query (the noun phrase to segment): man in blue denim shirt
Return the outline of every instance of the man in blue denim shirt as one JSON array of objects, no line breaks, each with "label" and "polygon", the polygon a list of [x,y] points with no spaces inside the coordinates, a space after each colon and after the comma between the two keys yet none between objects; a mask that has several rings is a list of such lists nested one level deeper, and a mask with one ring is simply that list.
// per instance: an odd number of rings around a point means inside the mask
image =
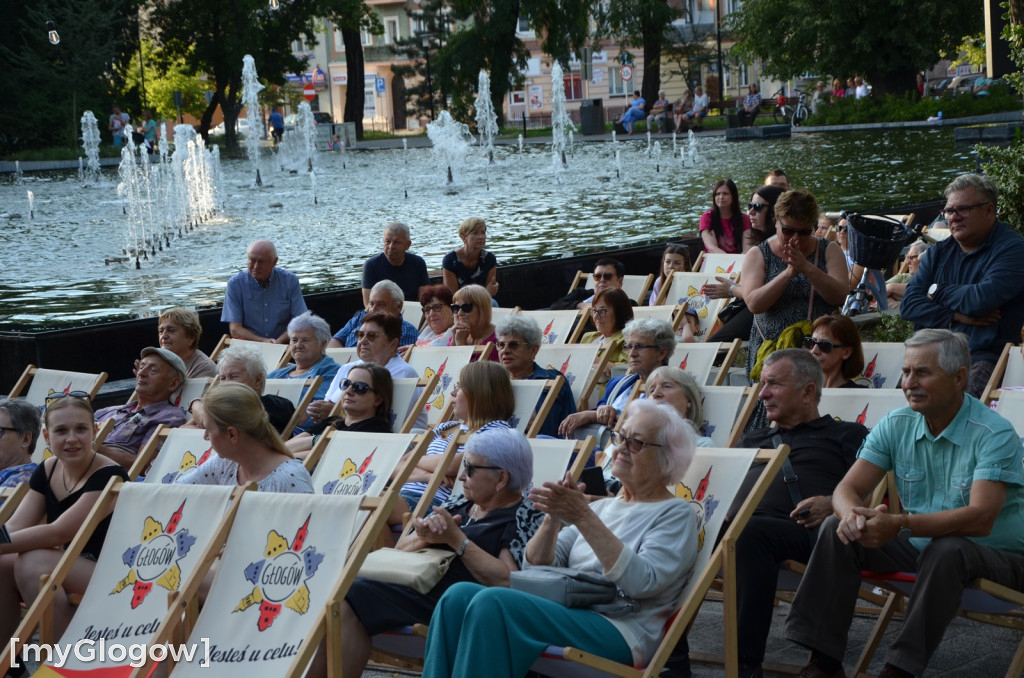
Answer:
[{"label": "man in blue denim shirt", "polygon": [[997,188],[990,178],[966,173],[947,185],[945,213],[952,236],[936,244],[920,261],[918,271],[908,284],[900,309],[903,318],[914,323],[916,328],[946,328],[966,334],[969,338],[971,361],[967,392],[979,398],[1005,345],[1018,340],[1024,318],[1024,237],[996,218]]},{"label": "man in blue denim shirt", "polygon": [[[888,413],[868,435],[853,466],[832,494],[833,514],[823,523],[805,575],[797,591],[786,626],[786,638],[812,650],[811,661],[800,675],[810,677],[845,676],[841,663],[863,571],[916,573],[916,583],[909,599],[904,624],[890,646],[880,678],[920,677],[958,610],[965,585],[977,578],[986,578],[1019,591],[1024,587],[1024,451],[1011,423],[965,392],[970,360],[967,336],[940,329],[919,330],[906,344],[902,387],[910,406]],[[864,502],[890,469],[896,474],[899,496],[907,513],[889,513],[885,503],[871,508]]]},{"label": "man in blue denim shirt", "polygon": [[221,321],[229,324],[229,331],[233,338],[263,342],[287,344],[289,339],[286,329],[292,319],[307,311],[298,278],[295,274],[276,266],[278,259],[276,248],[270,240],[256,240],[247,248],[247,270],[238,273],[230,278],[227,284]]}]

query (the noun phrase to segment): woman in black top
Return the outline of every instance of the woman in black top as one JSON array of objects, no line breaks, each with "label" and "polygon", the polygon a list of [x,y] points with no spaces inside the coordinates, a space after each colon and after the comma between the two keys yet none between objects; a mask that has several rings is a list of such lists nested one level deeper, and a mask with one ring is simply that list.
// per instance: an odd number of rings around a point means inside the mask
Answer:
[{"label": "woman in black top", "polygon": [[[105,456],[97,454],[93,445],[96,428],[87,393],[73,391],[50,400],[46,410],[44,436],[53,455],[37,467],[29,482],[30,490],[5,526],[10,535],[10,542],[0,544],[0,637],[10,638],[20,620],[19,606],[22,601],[30,605],[39,592],[39,576],[52,572],[66,547],[82,527],[105,485],[113,476],[128,480],[126,470]],[[54,599],[53,611],[55,637],[60,637],[70,620],[73,612],[66,594],[82,594],[87,586],[103,543],[110,520],[108,515],[96,528]]]}]

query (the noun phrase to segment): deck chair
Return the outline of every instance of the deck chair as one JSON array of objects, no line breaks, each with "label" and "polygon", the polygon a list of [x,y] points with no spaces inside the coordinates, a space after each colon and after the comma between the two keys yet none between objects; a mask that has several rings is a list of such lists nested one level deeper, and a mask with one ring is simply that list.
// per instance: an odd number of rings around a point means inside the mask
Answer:
[{"label": "deck chair", "polygon": [[4,488],[0,493],[0,526],[4,525],[13,514],[22,500],[27,494],[30,488],[27,482],[21,482],[14,487]]},{"label": "deck chair", "polygon": [[357,356],[355,347],[330,347],[325,349],[325,354],[329,356],[333,359],[340,365],[359,360]]},{"label": "deck chair", "polygon": [[520,311],[519,314],[534,319],[542,331],[542,345],[573,343],[577,342],[583,331],[585,323],[582,319],[582,313],[578,310],[533,310],[531,311]]},{"label": "deck chair", "polygon": [[818,407],[820,413],[830,415],[843,421],[860,423],[870,429],[874,427],[887,412],[906,407],[907,402],[902,390],[892,389],[854,389],[824,388]]},{"label": "deck chair", "polygon": [[290,432],[307,418],[306,409],[312,401],[321,385],[323,379],[321,375],[305,379],[289,379],[285,378],[267,379],[264,388],[264,394],[276,395],[287,399],[293,403],[295,410],[290,420],[284,430]]},{"label": "deck chair", "polygon": [[672,327],[674,331],[678,331],[683,319],[685,309],[685,305],[663,305],[659,306],[638,306],[633,309],[634,319],[651,318],[668,322]]},{"label": "deck chair", "polygon": [[733,447],[737,445],[745,427],[757,403],[757,398],[760,388],[760,383],[750,387],[732,386],[702,386],[701,390],[704,416],[703,427],[705,436],[712,438],[717,447]]},{"label": "deck chair", "polygon": [[[379,523],[384,502],[378,499],[318,495],[245,492],[233,522],[208,596],[185,645],[207,645],[217,650],[174,664],[171,676],[209,676],[250,678],[255,675],[301,676],[325,633],[327,602],[344,596],[369,546],[362,537],[352,544],[357,513],[361,509],[373,510],[372,523]],[[200,577],[192,577],[155,633],[154,643],[169,643],[183,621],[180,607],[196,597]],[[134,675],[147,676],[149,666],[138,668]]]},{"label": "deck chair", "polygon": [[214,452],[212,446],[205,438],[205,430],[196,428],[171,428],[161,425],[150,439],[140,450],[135,462],[129,471],[129,477],[136,479],[144,475],[142,482],[149,484],[173,484],[181,474],[206,461]]},{"label": "deck chair", "polygon": [[515,406],[510,424],[529,438],[536,437],[558,396],[564,377],[560,375],[556,378],[548,380],[543,379],[527,380],[512,379],[511,383],[515,402]]},{"label": "deck chair", "polygon": [[461,369],[470,363],[474,356],[479,353],[479,347],[465,346],[454,346],[450,347],[414,347],[408,352],[406,360],[420,375],[428,379],[438,375],[439,381],[428,397],[426,406],[429,425],[433,426],[440,422],[442,413],[451,399],[451,394]]},{"label": "deck chair", "polygon": [[[124,483],[115,478],[105,489],[95,507],[25,616],[15,636],[27,642],[36,626],[40,626],[40,641],[48,643],[53,641],[48,615],[54,598],[73,564],[100,521],[114,509],[105,543],[91,579],[72,620],[59,641],[71,645],[81,640],[96,639],[100,633],[108,640],[125,644],[148,643],[157,626],[153,623],[167,615],[169,593],[177,592],[203,559],[214,557],[222,545],[243,493],[242,488],[211,486],[153,485]],[[130,675],[130,658],[112,659],[110,655],[84,663],[71,652],[63,668],[45,664],[35,676],[87,675],[90,671],[109,678]],[[10,659],[5,653],[0,659],[2,667]]]},{"label": "deck chair", "polygon": [[[740,348],[741,341],[737,339],[730,343],[716,342],[677,344],[675,351],[669,361],[670,365],[676,366],[692,375],[700,386],[707,384],[718,386],[723,385],[728,377],[728,370]],[[720,351],[725,351],[722,367],[712,380],[711,373]]]},{"label": "deck chair", "polygon": [[47,396],[53,393],[60,392],[67,393],[74,390],[83,391],[89,393],[90,400],[94,399],[107,378],[107,373],[92,374],[40,368],[30,364],[25,369],[20,377],[13,387],[8,396],[10,398],[24,397],[28,402],[39,407],[45,407]]},{"label": "deck chair", "polygon": [[864,342],[862,346],[865,363],[863,376],[871,381],[873,388],[879,389],[884,388],[898,389],[900,385],[906,348],[904,344],[896,342]]},{"label": "deck chair", "polygon": [[1024,357],[1021,347],[1008,342],[1004,347],[982,396],[981,401],[987,404],[999,399],[1001,394],[1000,389],[1004,387],[1024,387]]},{"label": "deck chair", "polygon": [[1020,438],[1024,439],[1024,392],[1007,390],[1002,392],[1002,396],[996,401],[997,405],[996,412],[1012,423],[1015,430]]},{"label": "deck chair", "polygon": [[423,313],[422,306],[418,300],[405,300],[403,304],[402,319],[418,329],[422,326],[424,317]]},{"label": "deck chair", "polygon": [[708,273],[714,276],[723,276],[732,277],[735,281],[741,272],[744,254],[714,253],[701,252],[698,256],[693,268],[694,272]]},{"label": "deck chair", "polygon": [[695,336],[698,341],[705,341],[714,333],[718,323],[718,315],[727,303],[728,299],[710,299],[702,293],[705,284],[717,282],[714,275],[706,273],[677,272],[672,275],[671,283],[663,285],[656,303],[658,305],[672,304],[677,305],[686,303],[688,307],[696,310],[699,323],[699,329]]},{"label": "deck chair", "polygon": [[303,463],[312,474],[314,491],[320,494],[378,496],[383,492],[403,456],[411,452],[410,457],[414,458],[413,465],[424,452],[429,441],[428,436],[408,434],[374,434],[330,429],[318,440]]},{"label": "deck chair", "polygon": [[[52,455],[42,431],[46,429],[44,420],[36,446],[31,458],[34,463],[41,463]],[[93,443],[93,449],[98,449],[105,439],[113,429],[114,425],[113,419],[107,419],[99,425]]]},{"label": "deck chair", "polygon": [[[171,395],[170,402],[176,406],[186,410],[191,402],[196,399],[201,398],[204,393],[215,380],[215,378],[209,377],[196,378],[186,379],[176,392]],[[133,391],[127,402],[132,402],[137,400],[137,393]]]},{"label": "deck chair", "polygon": [[535,361],[542,367],[557,370],[563,374],[568,382],[578,409],[588,409],[585,404],[589,401],[604,371],[611,353],[608,347],[603,347],[596,344],[571,344],[569,345],[544,345],[539,348]]},{"label": "deck chair", "polygon": [[289,357],[289,348],[287,344],[282,344],[252,341],[239,339],[234,339],[226,333],[219,341],[210,357],[216,363],[221,352],[230,345],[241,345],[253,350],[262,356],[268,372],[286,365]]},{"label": "deck chair", "polygon": [[396,433],[409,433],[425,410],[428,399],[436,388],[440,377],[436,374],[429,378],[401,378],[393,379],[392,411],[392,430]]},{"label": "deck chair", "polygon": [[[625,275],[623,278],[622,289],[627,295],[631,299],[642,305],[648,292],[653,284],[654,278],[653,274],[646,275]],[[594,285],[593,274],[580,270],[578,270],[574,279],[569,288],[570,293],[581,285],[586,289],[592,289]]]},{"label": "deck chair", "polygon": [[510,308],[504,307],[492,307],[491,311],[492,323],[496,325],[501,320],[508,316],[519,312],[519,307],[514,307]]}]

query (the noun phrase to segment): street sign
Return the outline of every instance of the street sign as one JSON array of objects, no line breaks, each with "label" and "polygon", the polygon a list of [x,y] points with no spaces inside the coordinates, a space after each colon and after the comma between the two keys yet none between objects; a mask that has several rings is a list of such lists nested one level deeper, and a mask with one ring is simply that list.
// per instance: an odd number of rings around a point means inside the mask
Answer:
[{"label": "street sign", "polygon": [[303,94],[304,98],[308,101],[312,101],[317,98],[317,94],[314,85],[310,82],[305,85],[303,89]]},{"label": "street sign", "polygon": [[386,83],[385,78],[381,77],[375,77],[375,88],[377,93],[382,94],[386,92]]},{"label": "street sign", "polygon": [[622,80],[626,82],[631,81],[633,76],[633,71],[631,66],[627,64],[622,66],[620,70],[620,75]]}]

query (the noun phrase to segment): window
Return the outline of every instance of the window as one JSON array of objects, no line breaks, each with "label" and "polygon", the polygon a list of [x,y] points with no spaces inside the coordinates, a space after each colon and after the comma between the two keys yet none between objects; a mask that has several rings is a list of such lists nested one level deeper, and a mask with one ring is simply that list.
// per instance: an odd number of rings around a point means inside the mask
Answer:
[{"label": "window", "polygon": [[369,46],[373,46],[374,43],[372,34],[364,28],[360,29],[361,37],[361,43],[364,47]]},{"label": "window", "polygon": [[582,99],[583,94],[581,74],[578,72],[571,72],[563,76],[564,91],[566,100],[577,100]]},{"label": "window", "polygon": [[723,64],[724,74],[724,82],[723,84],[726,91],[730,90],[733,86],[733,73],[734,67],[728,64]]},{"label": "window", "polygon": [[339,52],[345,52],[345,47],[344,40],[340,29],[335,28],[333,32],[334,51]]},{"label": "window", "polygon": [[375,74],[366,74],[364,77],[364,106],[363,119],[374,119],[376,116],[376,78]]},{"label": "window", "polygon": [[744,88],[749,86],[751,84],[750,79],[750,70],[749,66],[745,64],[738,66],[739,76],[739,85]]},{"label": "window", "polygon": [[530,17],[524,14],[519,14],[517,26],[517,33],[522,34],[533,35],[534,31],[530,26]]},{"label": "window", "polygon": [[623,81],[621,77],[621,68],[618,64],[608,67],[609,96],[627,96],[630,92],[630,82]]},{"label": "window", "polygon": [[427,31],[426,23],[422,16],[410,16],[409,19],[410,31],[410,35],[417,36]]},{"label": "window", "polygon": [[398,17],[388,17],[384,19],[384,44],[394,44],[400,39]]}]

